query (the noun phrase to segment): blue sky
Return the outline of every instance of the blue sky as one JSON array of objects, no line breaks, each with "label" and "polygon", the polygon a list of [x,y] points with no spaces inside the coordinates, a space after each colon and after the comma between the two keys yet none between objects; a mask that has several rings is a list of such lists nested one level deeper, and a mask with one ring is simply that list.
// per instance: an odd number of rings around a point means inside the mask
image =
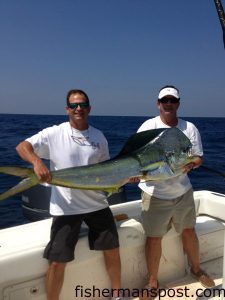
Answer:
[{"label": "blue sky", "polygon": [[93,115],[109,115],[152,116],[157,114],[156,101],[159,89],[166,84],[174,84],[180,89],[181,99],[180,116],[224,117],[225,107],[225,52],[222,39],[222,31],[213,0],[66,0],[0,0],[0,70],[1,74],[0,87],[0,113],[59,114],[65,114],[65,97],[68,90],[72,88],[84,89],[91,99]]}]

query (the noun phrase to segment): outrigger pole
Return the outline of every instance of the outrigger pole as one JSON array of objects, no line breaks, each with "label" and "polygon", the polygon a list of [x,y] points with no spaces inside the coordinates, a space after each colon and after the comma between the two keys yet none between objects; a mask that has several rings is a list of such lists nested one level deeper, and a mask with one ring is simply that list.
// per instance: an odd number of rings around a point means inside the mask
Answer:
[{"label": "outrigger pole", "polygon": [[225,49],[225,15],[222,4],[220,0],[214,0],[214,1],[216,8],[218,14],[222,29],[223,33],[223,37],[224,47]]}]

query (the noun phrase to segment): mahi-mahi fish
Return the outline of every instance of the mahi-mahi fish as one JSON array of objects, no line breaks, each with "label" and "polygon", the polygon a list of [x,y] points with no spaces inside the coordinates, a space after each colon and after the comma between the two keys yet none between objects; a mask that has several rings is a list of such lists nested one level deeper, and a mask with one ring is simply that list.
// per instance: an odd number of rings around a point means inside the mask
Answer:
[{"label": "mahi-mahi fish", "polygon": [[[143,181],[160,180],[164,180],[172,177],[177,176],[183,172],[183,166],[189,163],[194,159],[191,155],[191,142],[182,131],[176,128],[164,128],[160,129],[148,130],[134,134],[130,137],[118,155],[112,159],[95,164],[84,166],[74,167],[53,171],[51,171],[52,179],[50,184],[65,187],[77,189],[99,190],[104,191],[110,194],[117,192],[120,187],[129,182],[131,178],[138,178]],[[5,199],[40,183],[32,168],[5,166],[7,167],[0,167],[0,173],[3,173],[18,176],[25,178],[12,188],[0,195],[0,200]]]}]

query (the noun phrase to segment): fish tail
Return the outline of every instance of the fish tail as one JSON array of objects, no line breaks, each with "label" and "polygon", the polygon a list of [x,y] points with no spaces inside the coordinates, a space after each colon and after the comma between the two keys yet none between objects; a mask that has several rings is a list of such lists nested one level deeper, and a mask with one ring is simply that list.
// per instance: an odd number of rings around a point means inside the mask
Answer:
[{"label": "fish tail", "polygon": [[14,195],[30,188],[33,186],[37,185],[39,181],[38,180],[37,178],[26,178],[21,181],[15,186],[5,192],[1,194],[0,195],[0,201],[5,199]]},{"label": "fish tail", "polygon": [[0,173],[9,174],[7,175],[12,175],[24,178],[27,177],[28,177],[34,174],[34,172],[31,168],[21,167],[14,167],[9,166],[5,167],[0,167]]},{"label": "fish tail", "polygon": [[28,189],[38,184],[39,182],[38,178],[37,178],[32,169],[27,168],[15,167],[0,167],[0,173],[2,173],[16,176],[23,177],[28,177],[21,181],[15,186],[5,192],[1,194],[0,195],[0,200],[3,200],[9,197]]}]

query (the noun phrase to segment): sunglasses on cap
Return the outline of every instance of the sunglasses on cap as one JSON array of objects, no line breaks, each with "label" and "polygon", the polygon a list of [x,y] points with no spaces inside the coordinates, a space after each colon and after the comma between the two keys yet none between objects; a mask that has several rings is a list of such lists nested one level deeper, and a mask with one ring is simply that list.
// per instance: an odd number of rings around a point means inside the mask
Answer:
[{"label": "sunglasses on cap", "polygon": [[174,98],[170,98],[164,97],[166,98],[158,99],[159,102],[165,104],[163,103],[168,103],[169,102],[173,104],[178,103],[179,103],[180,99],[178,98],[176,98],[172,97]]},{"label": "sunglasses on cap", "polygon": [[82,109],[90,107],[89,106],[89,102],[82,102],[80,103],[69,103],[68,106],[70,109],[77,109],[78,107],[78,106]]}]

